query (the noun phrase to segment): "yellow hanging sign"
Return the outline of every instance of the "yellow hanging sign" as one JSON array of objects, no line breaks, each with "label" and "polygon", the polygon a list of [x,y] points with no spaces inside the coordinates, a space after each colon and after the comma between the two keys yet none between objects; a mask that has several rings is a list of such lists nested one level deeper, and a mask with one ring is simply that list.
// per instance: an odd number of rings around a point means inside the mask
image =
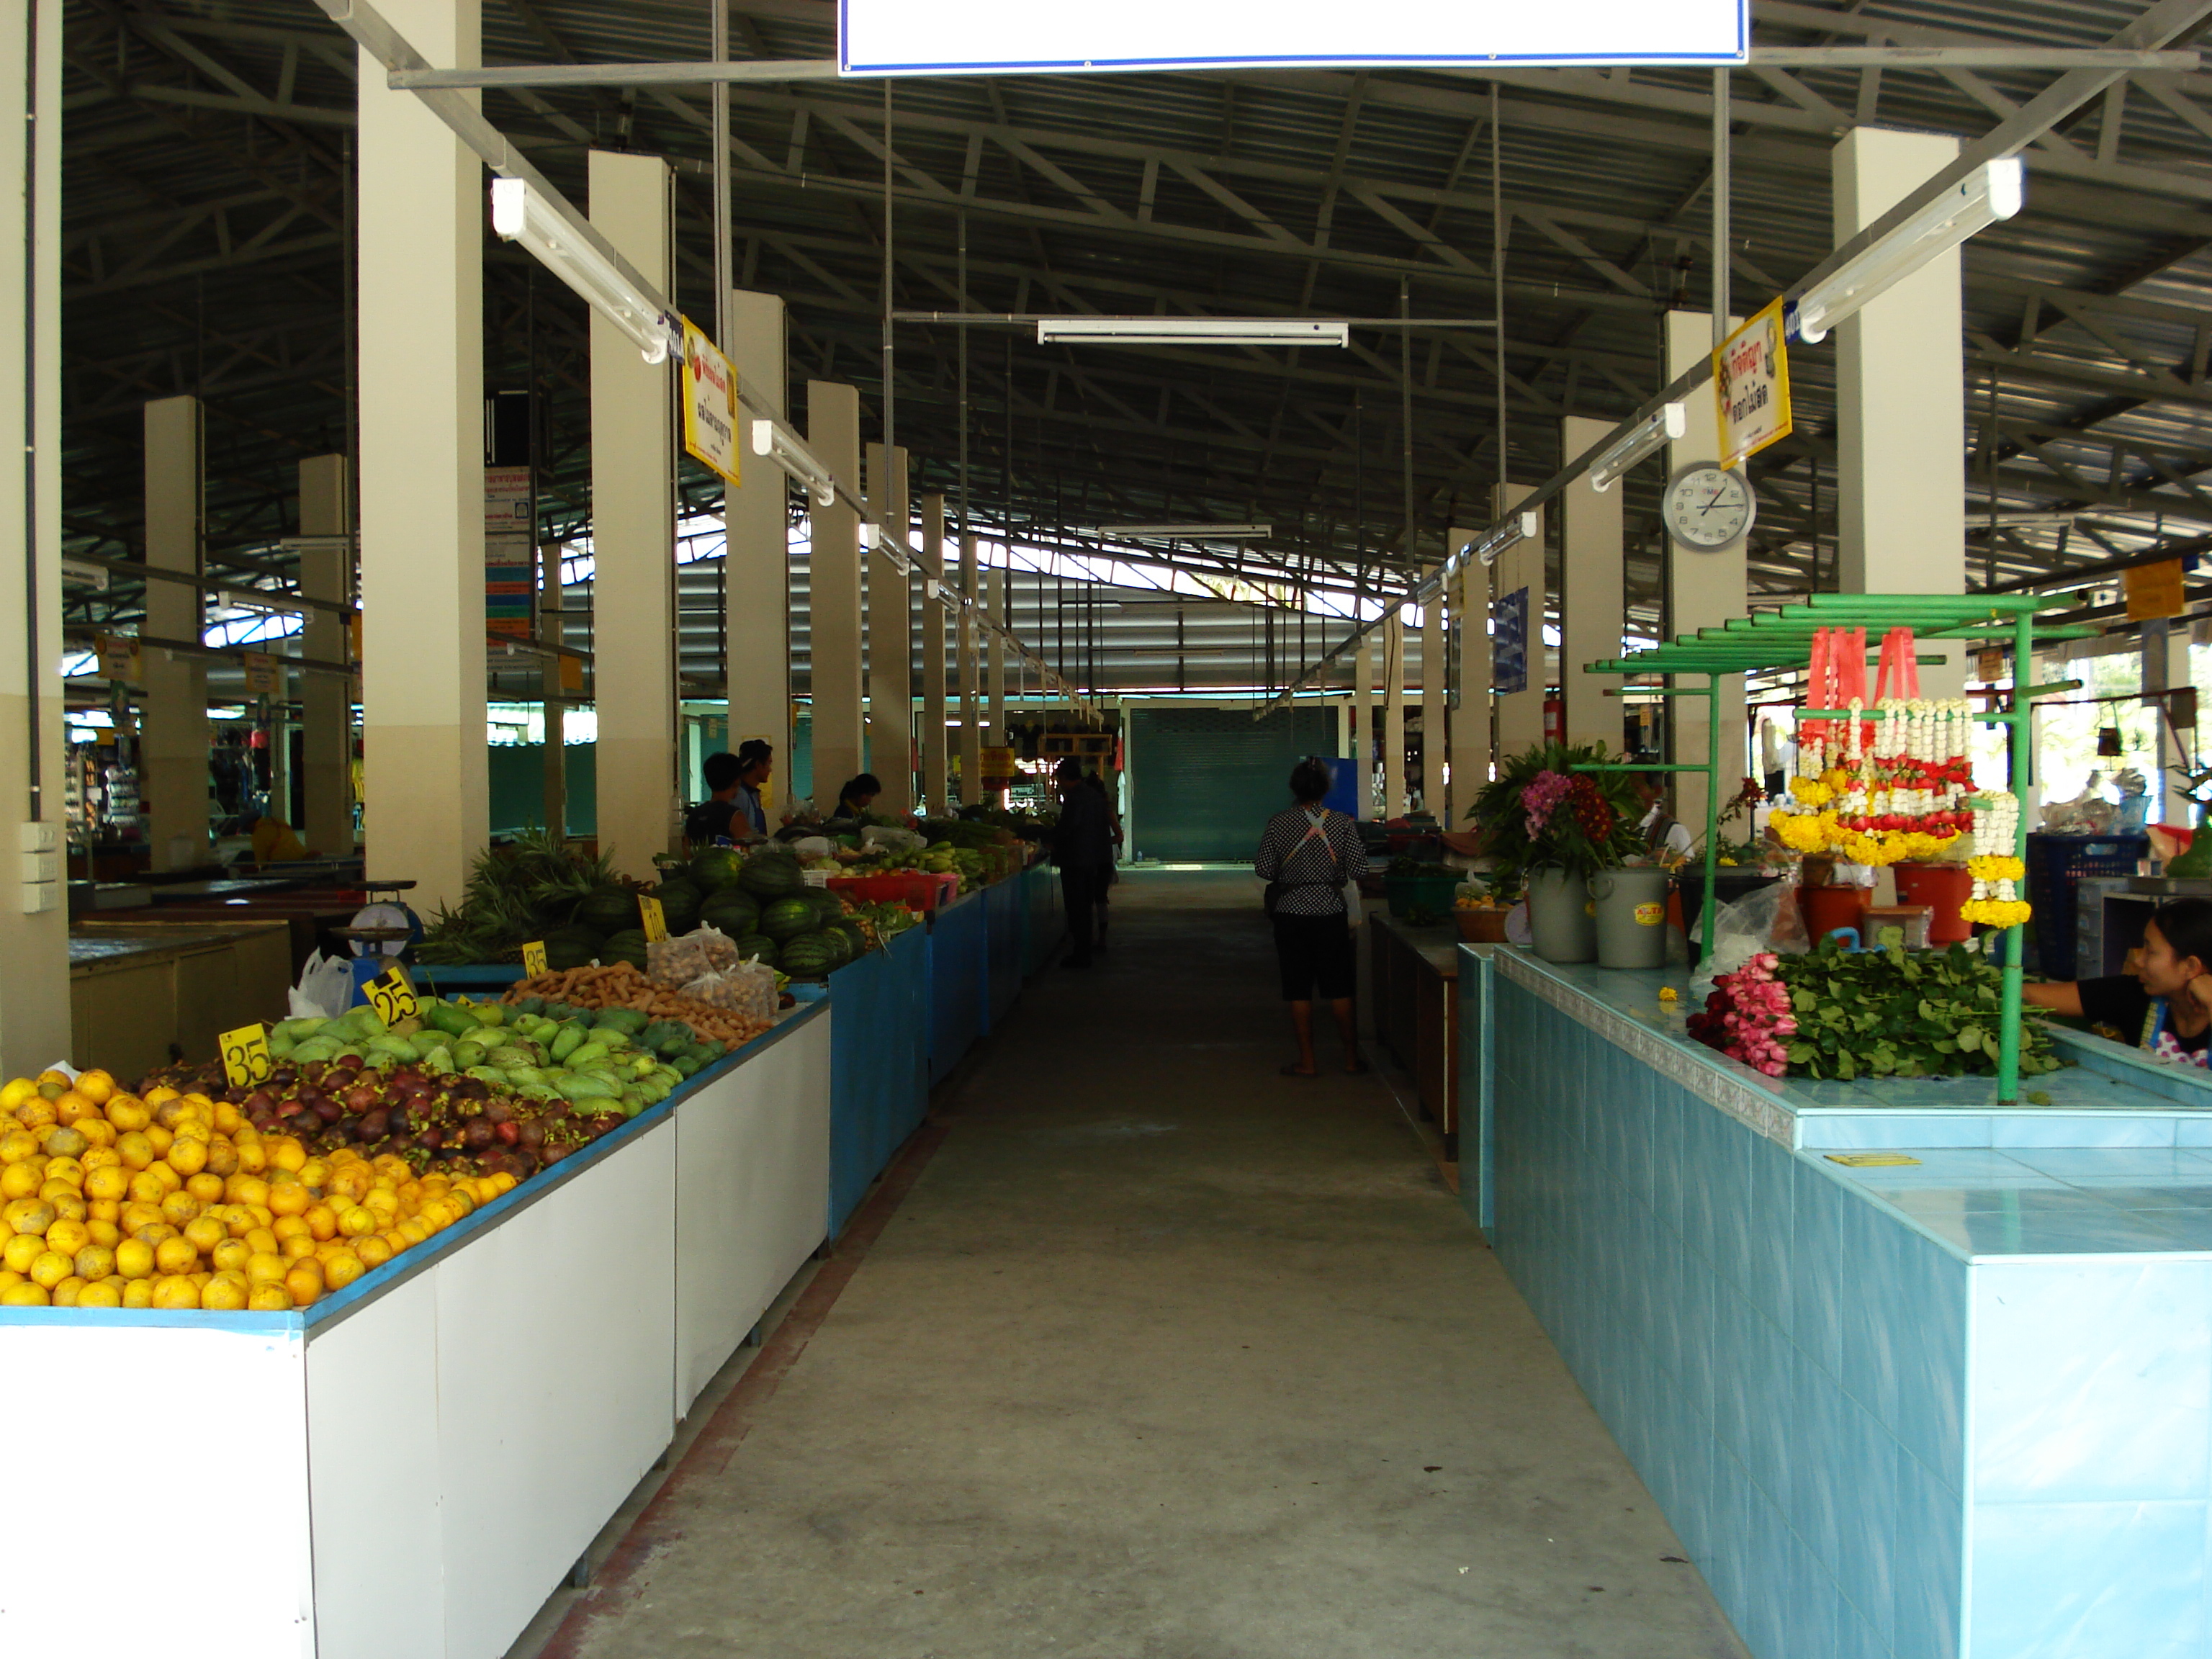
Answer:
[{"label": "yellow hanging sign", "polygon": [[682,402],[684,447],[689,453],[720,476],[733,489],[739,484],[738,381],[732,364],[688,318],[684,320],[684,349],[682,367]]},{"label": "yellow hanging sign", "polygon": [[1726,469],[1790,434],[1793,424],[1783,302],[1779,298],[1745,322],[1711,353],[1720,438],[1719,465]]}]

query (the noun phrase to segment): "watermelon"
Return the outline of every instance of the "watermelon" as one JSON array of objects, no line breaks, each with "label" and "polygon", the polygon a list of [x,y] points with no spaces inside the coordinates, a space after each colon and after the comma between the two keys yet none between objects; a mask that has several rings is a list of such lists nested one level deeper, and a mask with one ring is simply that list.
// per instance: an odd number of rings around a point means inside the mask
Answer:
[{"label": "watermelon", "polygon": [[647,964],[647,943],[641,929],[634,928],[617,933],[605,940],[599,954],[603,963],[625,962],[642,970]]},{"label": "watermelon", "polygon": [[757,959],[764,965],[772,969],[779,966],[780,953],[776,942],[763,933],[751,933],[733,941],[740,960]]},{"label": "watermelon", "polygon": [[660,902],[668,934],[672,938],[691,932],[699,920],[702,895],[698,888],[687,880],[674,878],[659,883],[653,890],[653,894]]},{"label": "watermelon", "polygon": [[604,943],[602,936],[590,928],[572,925],[550,932],[544,940],[548,970],[561,971],[587,965],[599,957]]},{"label": "watermelon", "polygon": [[801,934],[817,930],[817,916],[813,906],[804,897],[790,896],[778,899],[764,907],[760,918],[760,931],[780,943],[788,941]]},{"label": "watermelon", "polygon": [[745,893],[735,889],[711,893],[700,910],[700,921],[733,939],[757,932],[760,905]]},{"label": "watermelon", "polygon": [[847,957],[839,951],[840,941],[818,931],[795,937],[784,946],[780,964],[782,971],[793,977],[820,977],[843,963]]},{"label": "watermelon", "polygon": [[639,927],[641,918],[634,894],[624,889],[613,887],[596,889],[576,903],[571,923],[604,935]]},{"label": "watermelon", "polygon": [[763,851],[746,860],[738,882],[744,891],[764,902],[790,896],[801,890],[806,886],[797,857],[787,852]]},{"label": "watermelon", "polygon": [[870,947],[867,935],[855,918],[842,917],[823,931],[836,933],[849,939],[853,948],[852,954],[855,957],[865,954]]},{"label": "watermelon", "polygon": [[735,888],[744,864],[742,857],[734,848],[711,847],[696,854],[690,861],[688,871],[689,880],[704,894],[711,896],[724,889]]},{"label": "watermelon", "polygon": [[837,894],[825,887],[809,887],[804,895],[814,906],[820,927],[828,927],[844,917],[846,914],[842,899]]}]

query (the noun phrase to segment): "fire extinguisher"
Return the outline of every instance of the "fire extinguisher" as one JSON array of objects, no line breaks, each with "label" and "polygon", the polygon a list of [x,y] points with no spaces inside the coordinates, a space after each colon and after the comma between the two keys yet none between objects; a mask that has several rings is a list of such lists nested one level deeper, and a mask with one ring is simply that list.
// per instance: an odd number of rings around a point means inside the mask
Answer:
[{"label": "fire extinguisher", "polygon": [[1565,739],[1565,706],[1563,697],[1547,696],[1543,702],[1543,729],[1547,743],[1562,743]]}]

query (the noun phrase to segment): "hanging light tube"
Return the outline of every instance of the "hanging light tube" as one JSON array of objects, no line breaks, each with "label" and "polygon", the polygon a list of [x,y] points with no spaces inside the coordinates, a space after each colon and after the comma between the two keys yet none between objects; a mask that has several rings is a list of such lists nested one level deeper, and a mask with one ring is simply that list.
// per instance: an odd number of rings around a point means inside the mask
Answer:
[{"label": "hanging light tube", "polygon": [[1793,314],[1796,337],[1809,343],[1822,341],[1833,326],[1935,258],[1997,221],[2013,217],[2024,201],[2024,166],[2017,155],[1989,161],[1838,270],[1821,279],[1797,297]]},{"label": "hanging light tube", "polygon": [[1223,345],[1347,346],[1349,325],[1346,321],[1299,319],[1252,319],[1136,317],[1066,317],[1040,319],[1036,325],[1039,343],[1215,344]]},{"label": "hanging light tube", "polygon": [[754,454],[766,458],[806,489],[816,504],[824,507],[833,505],[837,496],[834,474],[806,449],[799,438],[773,419],[756,419],[752,423],[752,447]]},{"label": "hanging light tube", "polygon": [[1592,490],[1604,494],[1616,480],[1668,443],[1685,437],[1687,425],[1686,404],[1670,401],[1608,447],[1592,465],[1588,475]]},{"label": "hanging light tube", "polygon": [[636,344],[647,364],[658,364],[683,351],[682,322],[647,299],[615,266],[580,227],[522,179],[501,177],[491,182],[492,228],[502,239],[523,244],[551,271]]},{"label": "hanging light tube", "polygon": [[1502,554],[1520,542],[1536,536],[1539,527],[1539,514],[1534,509],[1522,511],[1505,520],[1466,551],[1486,568],[1492,566]]},{"label": "hanging light tube", "polygon": [[1225,523],[1220,524],[1189,523],[1107,525],[1075,529],[1072,533],[1138,539],[1235,540],[1265,539],[1273,534],[1273,524]]}]

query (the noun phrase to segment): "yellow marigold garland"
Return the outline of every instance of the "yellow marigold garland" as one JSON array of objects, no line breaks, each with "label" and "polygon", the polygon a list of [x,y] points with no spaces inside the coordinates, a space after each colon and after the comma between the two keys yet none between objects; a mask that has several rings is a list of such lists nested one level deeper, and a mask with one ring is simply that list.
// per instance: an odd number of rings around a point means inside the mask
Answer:
[{"label": "yellow marigold garland", "polygon": [[2026,878],[2025,861],[2014,857],[1997,855],[1983,855],[1971,858],[1967,865],[1970,874],[1976,880],[1989,882],[2005,880],[2017,881]]},{"label": "yellow marigold garland", "polygon": [[1966,921],[2002,929],[2022,925],[2028,921],[2033,912],[2029,902],[2015,899],[1978,898],[1966,901],[1960,906],[1960,915]]}]

